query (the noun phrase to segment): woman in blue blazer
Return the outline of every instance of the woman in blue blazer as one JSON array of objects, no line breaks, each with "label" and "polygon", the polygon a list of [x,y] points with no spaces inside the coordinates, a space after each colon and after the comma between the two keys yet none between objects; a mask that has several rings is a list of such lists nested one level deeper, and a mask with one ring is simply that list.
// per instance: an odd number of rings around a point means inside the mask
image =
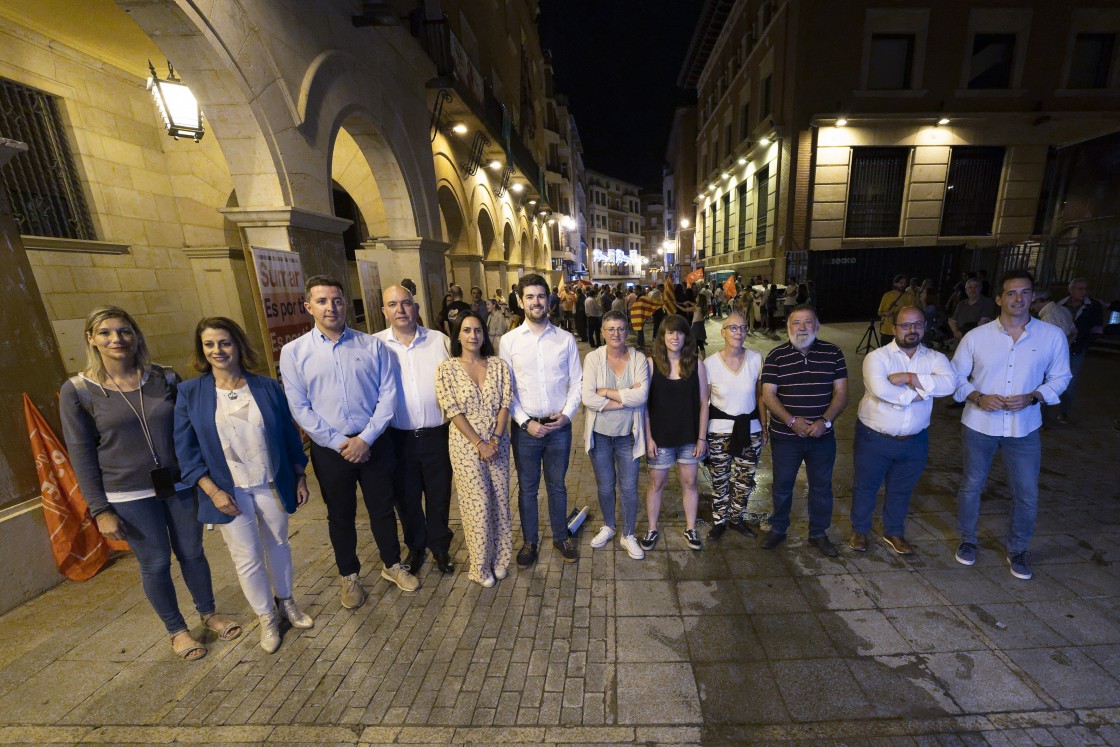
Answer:
[{"label": "woman in blue blazer", "polygon": [[204,375],[180,384],[175,409],[175,446],[184,482],[197,487],[199,522],[220,525],[247,599],[260,619],[262,649],[272,654],[280,645],[279,617],[282,613],[295,628],[312,628],[313,619],[297,607],[292,597],[293,575],[287,516],[307,501],[309,495],[304,470],[308,461],[281,385],[275,380],[249,373],[257,364],[257,356],[239,325],[226,317],[201,319],[196,329],[194,366]]}]

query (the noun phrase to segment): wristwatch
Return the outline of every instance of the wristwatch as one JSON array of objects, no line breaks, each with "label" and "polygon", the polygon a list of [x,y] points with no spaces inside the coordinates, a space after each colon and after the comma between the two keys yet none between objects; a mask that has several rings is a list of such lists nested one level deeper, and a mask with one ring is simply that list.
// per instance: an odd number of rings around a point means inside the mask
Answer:
[{"label": "wristwatch", "polygon": [[526,420],[518,424],[519,428],[524,431],[528,433],[528,426],[532,419],[526,419]]},{"label": "wristwatch", "polygon": [[823,420],[826,430],[831,430],[833,425],[831,421],[827,419],[823,419]]},{"label": "wristwatch", "polygon": [[1039,404],[1040,400],[1037,396],[1032,396],[1031,400],[1030,401],[1030,405],[1035,405]]}]

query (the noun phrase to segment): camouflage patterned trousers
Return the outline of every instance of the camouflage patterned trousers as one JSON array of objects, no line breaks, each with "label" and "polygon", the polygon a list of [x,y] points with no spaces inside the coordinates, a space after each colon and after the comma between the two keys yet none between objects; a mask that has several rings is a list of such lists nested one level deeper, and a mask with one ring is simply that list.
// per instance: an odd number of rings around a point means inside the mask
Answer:
[{"label": "camouflage patterned trousers", "polygon": [[761,523],[767,521],[772,511],[772,500],[753,496],[756,483],[755,475],[762,446],[762,432],[752,434],[750,445],[742,455],[734,456],[728,450],[731,434],[708,433],[709,452],[707,463],[714,493],[713,522],[736,522]]}]

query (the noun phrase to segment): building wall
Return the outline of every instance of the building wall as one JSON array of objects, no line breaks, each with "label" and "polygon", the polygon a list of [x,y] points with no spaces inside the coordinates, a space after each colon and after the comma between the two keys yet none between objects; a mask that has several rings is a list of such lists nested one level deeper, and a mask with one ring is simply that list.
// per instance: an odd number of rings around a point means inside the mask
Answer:
[{"label": "building wall", "polygon": [[77,244],[61,249],[57,242],[24,242],[68,372],[85,366],[84,319],[92,308],[109,302],[121,306],[137,317],[156,360],[187,374],[194,326],[202,312],[185,246],[211,247],[226,246],[227,238],[220,209],[228,203],[233,185],[214,137],[199,142],[170,140],[163,131],[152,97],[135,77],[23,27],[8,22],[1,32],[0,76],[59,97],[67,137],[99,242],[119,245]]},{"label": "building wall", "polygon": [[[850,146],[864,144],[913,145],[899,235],[886,240],[910,245],[954,241],[975,248],[1031,238],[1049,149],[1104,135],[1120,125],[1120,10],[1084,0],[1064,4],[1035,0],[1013,6],[979,7],[967,2],[834,3],[827,0],[737,0],[724,20],[709,14],[694,35],[693,49],[706,48],[697,39],[711,40],[710,53],[687,59],[681,78],[696,82],[698,123],[695,146],[700,210],[705,211],[703,233],[708,262],[753,271],[752,262],[764,265],[779,278],[785,273],[785,252],[853,245],[884,245],[879,240],[844,241]],[[951,146],[964,144],[1003,146],[1007,155],[991,237],[940,237],[940,218]],[[759,142],[769,135],[780,143],[771,170],[774,212],[767,243],[721,258],[724,217],[711,221],[711,208],[739,178],[739,167],[757,168]],[[1008,86],[992,89],[970,87],[973,41],[981,33],[1011,34],[1015,42]],[[1105,87],[1093,91],[1069,83],[1078,33],[1109,33],[1115,39]],[[913,34],[908,83],[885,91],[870,78],[885,65],[871,61],[876,34]],[[946,128],[933,127],[942,116],[951,120]],[[832,129],[839,118],[847,119],[848,127]],[[732,200],[732,231],[739,221]]]}]

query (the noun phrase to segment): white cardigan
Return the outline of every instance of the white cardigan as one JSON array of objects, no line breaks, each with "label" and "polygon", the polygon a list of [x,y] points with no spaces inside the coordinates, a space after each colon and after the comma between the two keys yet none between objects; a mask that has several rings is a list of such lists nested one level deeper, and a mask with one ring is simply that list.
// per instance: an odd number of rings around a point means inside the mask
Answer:
[{"label": "white cardigan", "polygon": [[[620,390],[623,406],[633,409],[632,428],[634,443],[632,455],[636,459],[645,454],[645,407],[649,390],[649,370],[645,354],[633,348],[628,348],[628,369],[632,380],[637,386]],[[596,413],[602,411],[611,400],[596,394],[597,389],[607,387],[607,346],[602,346],[588,353],[584,360],[582,384],[582,400],[585,411],[585,451],[590,452],[594,441],[593,427]]]}]

